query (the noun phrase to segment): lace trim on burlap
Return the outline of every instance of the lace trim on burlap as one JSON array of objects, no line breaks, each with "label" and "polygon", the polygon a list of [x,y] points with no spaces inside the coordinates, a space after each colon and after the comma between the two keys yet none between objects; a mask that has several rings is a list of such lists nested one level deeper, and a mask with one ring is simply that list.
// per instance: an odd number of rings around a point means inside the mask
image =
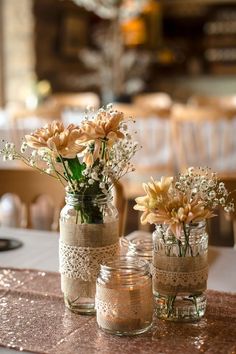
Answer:
[{"label": "lace trim on burlap", "polygon": [[123,288],[117,289],[119,288],[113,289],[104,287],[97,284],[95,302],[95,306],[97,313],[97,323],[103,328],[124,331],[138,328],[145,324],[152,321],[153,306],[152,299],[152,291],[151,282],[146,284],[143,286],[131,289]]},{"label": "lace trim on burlap", "polygon": [[102,312],[102,315],[106,317],[110,317],[110,319],[115,318],[116,318],[117,314],[123,318],[130,318],[128,317],[138,318],[140,317],[139,313],[139,309],[137,305],[137,304],[134,303],[127,306],[127,303],[121,304],[116,304],[107,302],[97,299],[96,298],[95,303],[96,310]]},{"label": "lace trim on burlap", "polygon": [[85,247],[71,246],[60,240],[59,247],[60,273],[64,275],[69,278],[78,279],[85,281],[90,281],[96,279],[100,269],[100,264],[105,264],[110,261],[115,257],[118,252],[119,248],[119,242],[114,244],[102,247],[93,248],[89,247]]},{"label": "lace trim on burlap", "polygon": [[206,266],[202,269],[188,272],[178,272],[161,270],[152,265],[151,270],[152,275],[153,279],[154,290],[164,294],[170,294],[183,291],[184,292],[188,291],[191,292],[203,291],[206,289],[206,285],[208,276],[208,266]]},{"label": "lace trim on burlap", "polygon": [[189,272],[171,272],[160,270],[153,266],[152,267],[152,276],[162,283],[167,284],[171,286],[176,286],[197,285],[207,280],[208,272],[208,267],[205,268],[197,271]]},{"label": "lace trim on burlap", "polygon": [[140,313],[142,313],[149,309],[152,304],[152,292],[151,285],[147,285],[139,288],[130,290],[122,288],[118,289],[113,289],[105,288],[101,286],[97,285],[96,296],[96,310],[102,311],[103,315],[107,315],[111,317],[117,317],[117,314],[123,318],[127,318],[131,316],[136,318],[140,318]]}]

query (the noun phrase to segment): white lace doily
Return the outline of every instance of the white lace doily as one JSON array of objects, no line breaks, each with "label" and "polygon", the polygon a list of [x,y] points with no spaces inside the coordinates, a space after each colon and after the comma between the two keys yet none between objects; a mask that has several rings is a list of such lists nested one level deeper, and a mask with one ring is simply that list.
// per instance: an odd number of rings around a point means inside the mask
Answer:
[{"label": "white lace doily", "polygon": [[84,281],[90,281],[96,278],[99,272],[100,268],[100,264],[104,264],[108,262],[113,259],[119,250],[119,242],[114,244],[102,247],[93,248],[89,247],[84,247],[72,246],[60,241],[59,244],[59,255],[60,273],[64,275],[69,278],[80,279]]}]

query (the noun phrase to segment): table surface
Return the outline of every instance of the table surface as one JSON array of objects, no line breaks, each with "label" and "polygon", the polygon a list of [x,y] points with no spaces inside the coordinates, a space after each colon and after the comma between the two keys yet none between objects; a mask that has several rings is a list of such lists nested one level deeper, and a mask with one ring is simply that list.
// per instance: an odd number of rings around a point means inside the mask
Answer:
[{"label": "table surface", "polygon": [[1,318],[0,335],[0,341],[1,345],[21,350],[27,350],[35,353],[54,354],[132,354],[151,354],[155,353],[164,354],[195,354],[200,353],[217,354],[236,353],[236,309],[235,305],[236,295],[221,292],[207,291],[207,298],[208,304],[206,314],[199,322],[191,323],[177,323],[159,320],[154,315],[152,328],[147,332],[141,335],[132,337],[119,337],[107,334],[98,329],[95,316],[79,316],[66,309],[60,289],[60,275],[55,272],[44,272],[36,270],[12,269],[0,268],[0,314]]},{"label": "table surface", "polygon": [[[15,250],[0,252],[0,267],[6,267],[27,268],[38,269],[46,271],[58,271],[58,245],[59,233],[33,230],[6,228],[0,227],[0,238],[14,238],[22,241],[24,245],[20,248]],[[208,288],[220,291],[231,292],[236,292],[236,278],[235,274],[236,264],[236,249],[225,247],[209,247],[209,263],[210,267],[209,271]],[[0,348],[0,353],[15,353],[15,350]]]}]

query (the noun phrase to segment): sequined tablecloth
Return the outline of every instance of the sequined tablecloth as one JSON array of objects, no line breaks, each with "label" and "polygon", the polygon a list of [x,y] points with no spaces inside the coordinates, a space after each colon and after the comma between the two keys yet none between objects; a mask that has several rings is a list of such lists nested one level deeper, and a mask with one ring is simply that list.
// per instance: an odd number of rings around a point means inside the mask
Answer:
[{"label": "sequined tablecloth", "polygon": [[189,324],[173,323],[155,319],[152,329],[147,333],[133,337],[119,337],[106,334],[97,328],[95,317],[81,316],[71,313],[65,308],[60,289],[60,274],[33,270],[7,269],[0,268],[0,346],[38,353],[63,354],[92,354],[96,353],[103,354],[123,354],[127,353],[138,354],[168,353],[181,354],[187,353],[230,354],[236,353],[236,295],[232,294],[213,291],[208,291],[208,304],[206,316],[199,322]]}]

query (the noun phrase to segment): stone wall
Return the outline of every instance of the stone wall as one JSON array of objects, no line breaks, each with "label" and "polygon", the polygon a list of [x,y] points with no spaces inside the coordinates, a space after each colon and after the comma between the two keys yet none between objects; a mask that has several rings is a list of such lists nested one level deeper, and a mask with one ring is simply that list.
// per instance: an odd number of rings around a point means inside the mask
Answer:
[{"label": "stone wall", "polygon": [[4,71],[3,75],[5,91],[5,98],[6,102],[13,101],[23,101],[24,103],[26,97],[30,92],[34,76],[35,59],[34,52],[34,19],[32,10],[33,0],[2,0],[3,32],[3,63]]}]

